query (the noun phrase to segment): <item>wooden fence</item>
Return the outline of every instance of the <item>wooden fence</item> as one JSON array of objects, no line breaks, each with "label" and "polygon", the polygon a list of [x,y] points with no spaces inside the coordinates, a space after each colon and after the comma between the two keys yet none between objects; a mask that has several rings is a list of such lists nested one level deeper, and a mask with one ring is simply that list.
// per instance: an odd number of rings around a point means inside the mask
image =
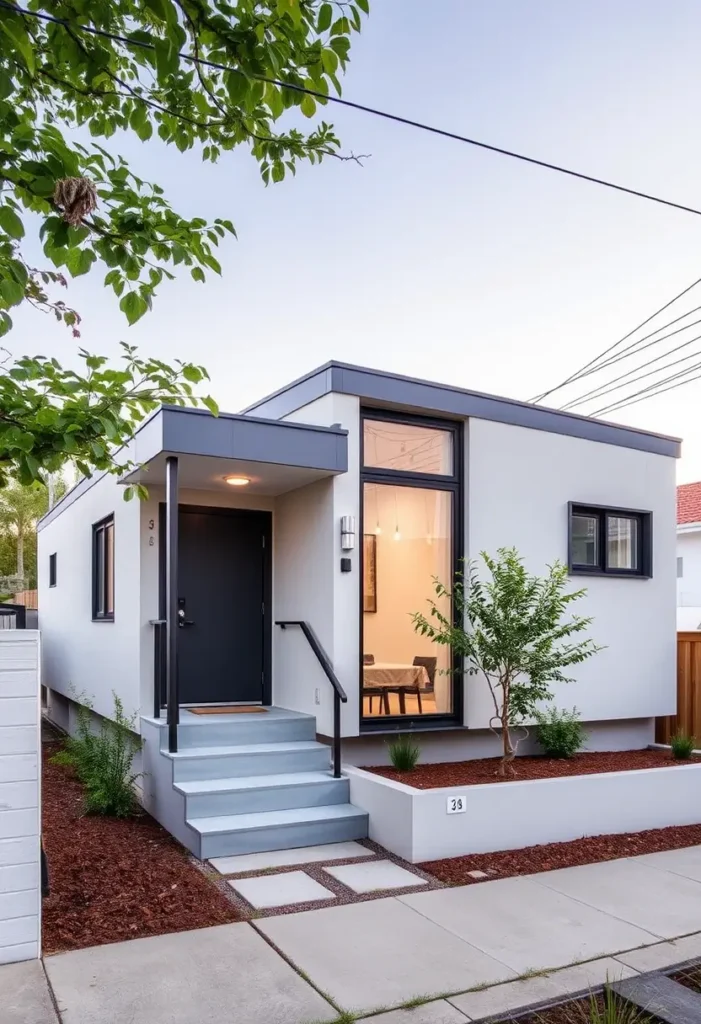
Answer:
[{"label": "wooden fence", "polygon": [[677,715],[656,718],[656,742],[669,743],[670,737],[678,731],[697,738],[697,747],[701,742],[701,632],[690,632],[677,633]]},{"label": "wooden fence", "polygon": [[38,609],[38,590],[27,590],[25,591],[19,592],[14,595],[12,603],[24,605],[27,609]]}]

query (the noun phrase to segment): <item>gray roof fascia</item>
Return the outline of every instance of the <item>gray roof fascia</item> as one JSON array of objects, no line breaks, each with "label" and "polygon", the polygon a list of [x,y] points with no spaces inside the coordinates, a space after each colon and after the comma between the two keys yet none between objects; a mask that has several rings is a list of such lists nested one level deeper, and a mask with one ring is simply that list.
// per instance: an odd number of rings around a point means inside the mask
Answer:
[{"label": "gray roof fascia", "polygon": [[679,458],[681,453],[680,439],[533,404],[357,366],[331,361],[250,407],[244,411],[274,417],[285,416],[329,392],[354,395],[366,403],[401,411],[437,414],[460,419],[474,417]]}]

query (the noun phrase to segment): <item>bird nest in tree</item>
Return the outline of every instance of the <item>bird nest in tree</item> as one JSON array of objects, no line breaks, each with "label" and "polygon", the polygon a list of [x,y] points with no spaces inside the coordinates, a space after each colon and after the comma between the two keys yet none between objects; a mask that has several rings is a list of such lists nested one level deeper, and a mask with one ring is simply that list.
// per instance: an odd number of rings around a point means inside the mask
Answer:
[{"label": "bird nest in tree", "polygon": [[97,192],[94,183],[84,177],[68,177],[60,180],[56,183],[53,200],[56,205],[61,209],[65,221],[74,226],[79,225],[85,216],[92,212],[97,206]]}]

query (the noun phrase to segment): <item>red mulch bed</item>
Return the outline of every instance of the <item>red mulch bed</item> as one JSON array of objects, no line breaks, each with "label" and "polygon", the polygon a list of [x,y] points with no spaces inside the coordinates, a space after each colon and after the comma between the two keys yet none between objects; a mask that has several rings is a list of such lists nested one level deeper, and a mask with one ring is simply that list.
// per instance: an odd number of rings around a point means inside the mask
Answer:
[{"label": "red mulch bed", "polygon": [[[627,834],[594,836],[567,842],[546,844],[522,849],[469,855],[423,863],[417,866],[448,885],[461,885],[498,878],[527,874],[692,846],[701,844],[701,824],[662,828]],[[475,879],[468,876],[470,871],[487,872],[487,879]]]},{"label": "red mulch bed", "polygon": [[519,756],[514,763],[515,774],[502,777],[497,774],[500,758],[488,758],[448,763],[420,764],[411,771],[401,772],[390,766],[363,768],[368,771],[419,789],[509,782],[645,769],[701,763],[701,758],[684,761],[674,760],[668,750],[644,750],[580,753],[569,759],[558,759],[541,756]]},{"label": "red mulch bed", "polygon": [[672,979],[686,987],[691,989],[698,993],[701,993],[701,965],[697,965],[686,968],[671,975]]},{"label": "red mulch bed", "polygon": [[55,743],[43,743],[43,842],[49,866],[51,893],[43,902],[43,947],[46,954],[135,938],[239,921],[240,914],[211,881],[188,861],[188,852],[145,812],[126,820],[83,815],[82,787],[68,769],[50,763],[50,758],[62,745]]}]

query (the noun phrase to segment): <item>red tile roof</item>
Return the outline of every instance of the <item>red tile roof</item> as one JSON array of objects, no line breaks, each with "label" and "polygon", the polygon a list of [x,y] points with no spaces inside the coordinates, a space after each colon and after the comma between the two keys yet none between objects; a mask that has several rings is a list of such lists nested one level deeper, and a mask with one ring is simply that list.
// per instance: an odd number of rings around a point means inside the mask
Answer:
[{"label": "red tile roof", "polygon": [[677,486],[677,523],[680,524],[701,522],[701,482],[697,482]]}]

